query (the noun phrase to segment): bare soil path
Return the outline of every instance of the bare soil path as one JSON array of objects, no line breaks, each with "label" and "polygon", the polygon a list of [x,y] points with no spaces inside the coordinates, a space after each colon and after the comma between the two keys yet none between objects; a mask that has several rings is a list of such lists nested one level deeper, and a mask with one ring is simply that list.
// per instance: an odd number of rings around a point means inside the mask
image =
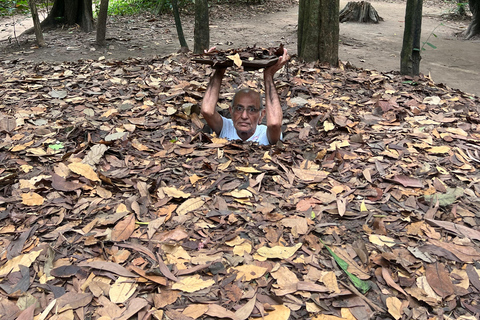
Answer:
[{"label": "bare soil path", "polygon": [[[138,56],[149,57],[156,55],[161,56],[176,52],[179,48],[173,18],[169,16],[156,17],[148,16],[138,17],[112,17],[109,22],[107,34],[109,45],[107,49],[96,48],[94,44],[95,33],[85,34],[76,29],[54,30],[46,34],[48,48],[35,48],[33,35],[19,37],[20,47],[15,44],[15,39],[6,40],[12,30],[5,19],[0,23],[0,53],[2,60],[11,59],[23,59],[35,61],[59,61],[85,59],[97,59],[103,56],[108,59],[121,59]],[[456,35],[467,27],[468,21],[446,21],[440,16],[446,12],[446,8],[427,4],[424,8],[423,30],[422,41],[426,41],[434,29],[437,36],[429,39],[438,49],[433,49],[427,46],[422,55],[421,72],[430,75],[433,80],[472,94],[480,95],[480,58],[478,54],[480,47],[480,40],[466,41]],[[213,6],[211,10],[211,44],[223,49],[257,45],[262,47],[275,46],[283,42],[292,54],[297,52],[296,31],[298,13],[298,6],[294,4],[276,8],[271,5],[256,6]],[[341,60],[362,68],[383,71],[399,70],[399,65],[404,25],[405,1],[371,2],[384,21],[378,25],[374,24],[344,23],[340,26],[341,42],[339,54]],[[193,16],[185,15],[183,19],[184,29],[189,45],[193,48]],[[17,34],[30,25],[29,19],[17,21]],[[341,9],[348,1],[341,0]]]}]

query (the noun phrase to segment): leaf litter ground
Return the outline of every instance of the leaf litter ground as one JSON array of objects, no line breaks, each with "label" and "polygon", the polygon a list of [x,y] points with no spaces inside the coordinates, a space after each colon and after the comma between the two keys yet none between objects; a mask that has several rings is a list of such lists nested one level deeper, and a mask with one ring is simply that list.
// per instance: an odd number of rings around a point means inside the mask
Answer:
[{"label": "leaf litter ground", "polygon": [[[191,56],[173,55],[161,58],[118,61],[89,60],[56,64],[11,61],[1,65],[0,175],[1,319],[62,319],[309,319],[476,319],[480,311],[479,197],[480,125],[478,98],[435,84],[427,77],[407,78],[395,74],[356,69],[347,65],[334,69],[292,61],[276,80],[284,105],[284,141],[269,147],[226,141],[209,134],[197,112],[212,68],[191,62]],[[244,86],[261,89],[262,73],[229,68],[218,105],[225,115],[235,89]]]}]

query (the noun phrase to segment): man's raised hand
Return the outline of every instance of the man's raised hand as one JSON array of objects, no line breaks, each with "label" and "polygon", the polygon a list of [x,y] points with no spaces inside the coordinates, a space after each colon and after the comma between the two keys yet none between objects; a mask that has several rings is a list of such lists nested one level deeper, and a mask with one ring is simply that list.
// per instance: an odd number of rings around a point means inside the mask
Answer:
[{"label": "man's raised hand", "polygon": [[264,69],[264,75],[270,75],[272,76],[286,64],[290,58],[290,56],[288,53],[286,48],[284,48],[283,51],[283,55],[279,57],[278,61],[273,65]]}]

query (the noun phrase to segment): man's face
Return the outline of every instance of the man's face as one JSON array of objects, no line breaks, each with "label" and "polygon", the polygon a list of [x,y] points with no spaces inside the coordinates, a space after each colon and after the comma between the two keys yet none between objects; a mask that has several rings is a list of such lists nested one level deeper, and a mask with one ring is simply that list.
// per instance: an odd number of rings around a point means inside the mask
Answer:
[{"label": "man's face", "polygon": [[257,126],[261,121],[264,115],[265,111],[260,109],[260,94],[252,90],[248,91],[244,91],[238,92],[233,103],[233,106],[229,109],[232,116],[233,123],[238,135],[242,140],[246,140],[254,134]]}]

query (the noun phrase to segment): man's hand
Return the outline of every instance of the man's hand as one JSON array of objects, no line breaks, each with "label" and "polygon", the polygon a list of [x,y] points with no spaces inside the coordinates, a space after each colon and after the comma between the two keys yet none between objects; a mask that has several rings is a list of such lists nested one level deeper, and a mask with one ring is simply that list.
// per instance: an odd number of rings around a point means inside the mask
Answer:
[{"label": "man's hand", "polygon": [[273,79],[275,73],[283,67],[287,63],[290,58],[286,49],[284,48],[283,54],[273,66],[265,68],[264,73],[265,99],[265,103],[267,126],[267,136],[271,144],[275,144],[281,138],[281,128],[283,117],[280,101],[278,95]]},{"label": "man's hand", "polygon": [[201,112],[203,116],[207,123],[214,132],[219,135],[222,129],[223,125],[223,121],[220,115],[216,110],[216,105],[218,101],[219,97],[220,89],[221,85],[226,69],[222,68],[223,69],[215,69],[215,71],[211,78],[206,90],[204,98],[202,103]]},{"label": "man's hand", "polygon": [[286,48],[284,48],[283,55],[279,57],[278,61],[273,65],[264,69],[264,75],[270,75],[272,76],[286,64],[290,58],[290,56],[289,56]]}]

